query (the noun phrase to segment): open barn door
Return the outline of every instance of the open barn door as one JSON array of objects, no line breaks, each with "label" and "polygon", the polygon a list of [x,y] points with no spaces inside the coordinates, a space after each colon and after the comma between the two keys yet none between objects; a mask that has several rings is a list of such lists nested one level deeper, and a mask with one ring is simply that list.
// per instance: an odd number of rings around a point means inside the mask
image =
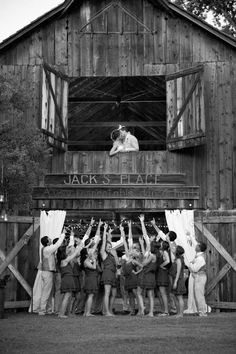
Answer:
[{"label": "open barn door", "polygon": [[201,145],[205,143],[205,124],[204,101],[203,70],[203,65],[180,71],[166,76],[167,94],[167,146],[168,150],[176,150]]},{"label": "open barn door", "polygon": [[59,72],[53,69],[48,65],[44,62],[42,69],[42,86],[41,115],[41,128],[44,134],[47,136],[48,142],[51,146],[64,151],[67,149],[68,132],[68,78]]}]

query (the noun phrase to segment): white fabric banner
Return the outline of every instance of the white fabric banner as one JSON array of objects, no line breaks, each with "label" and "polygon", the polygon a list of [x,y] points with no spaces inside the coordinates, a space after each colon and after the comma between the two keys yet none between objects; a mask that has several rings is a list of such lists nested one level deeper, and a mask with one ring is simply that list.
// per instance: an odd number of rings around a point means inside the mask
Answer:
[{"label": "white fabric banner", "polygon": [[175,231],[177,235],[176,244],[181,246],[184,248],[185,252],[184,256],[185,264],[188,266],[190,262],[194,259],[195,255],[195,247],[197,243],[195,236],[194,223],[194,210],[166,210],[165,215],[168,227],[170,231]]},{"label": "white fabric banner", "polygon": [[[170,231],[175,231],[177,235],[176,244],[181,246],[185,249],[184,260],[187,267],[194,258],[196,253],[195,251],[195,247],[197,243],[195,236],[194,223],[194,210],[174,210],[172,211],[166,210],[165,213],[167,224]],[[193,284],[193,278],[190,273],[188,284],[188,296],[187,309],[183,312],[188,313],[196,313],[197,309],[194,297]]]},{"label": "white fabric banner", "polygon": [[[45,236],[49,236],[52,240],[59,237],[62,231],[65,220],[66,215],[66,211],[58,210],[54,211],[41,211],[40,218],[40,239]],[[41,270],[38,270],[34,284],[33,289],[33,295],[32,299],[33,307],[33,312],[37,312],[39,310],[41,295],[42,280],[41,277]],[[39,246],[39,258],[41,262],[41,250],[42,246],[40,241]],[[29,312],[32,311],[31,307],[30,305]]]}]

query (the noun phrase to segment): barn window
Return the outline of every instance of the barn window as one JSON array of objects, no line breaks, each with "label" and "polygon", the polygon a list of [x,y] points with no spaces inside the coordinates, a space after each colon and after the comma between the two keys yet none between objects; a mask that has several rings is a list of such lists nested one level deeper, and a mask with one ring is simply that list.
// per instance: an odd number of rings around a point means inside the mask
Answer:
[{"label": "barn window", "polygon": [[132,134],[139,140],[140,150],[176,150],[204,144],[205,140],[204,91],[202,76],[204,67],[199,66],[165,76],[108,77],[91,77],[67,78],[44,63],[42,74],[42,130],[46,134],[49,144],[65,151],[65,149],[78,151],[91,150],[104,150],[109,151],[112,145],[109,133],[120,124],[127,126]]},{"label": "barn window", "polygon": [[85,77],[72,79],[69,88],[69,110],[68,117],[69,137],[68,146],[69,150],[110,150],[112,143],[110,136],[111,131],[120,124],[127,126],[131,133],[138,138],[140,146],[140,150],[166,150],[166,84],[164,75],[156,77]]}]

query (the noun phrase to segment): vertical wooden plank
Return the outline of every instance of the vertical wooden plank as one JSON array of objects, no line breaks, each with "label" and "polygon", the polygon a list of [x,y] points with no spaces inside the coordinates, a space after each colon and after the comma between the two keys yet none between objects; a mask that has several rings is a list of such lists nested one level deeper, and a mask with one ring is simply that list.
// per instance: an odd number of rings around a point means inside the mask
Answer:
[{"label": "vertical wooden plank", "polygon": [[[178,78],[177,77],[176,84],[176,90],[177,94],[176,101],[176,109],[177,115],[182,107],[183,101],[184,100],[183,93],[183,88],[182,81],[183,81],[182,77]],[[178,123],[177,128],[177,136],[179,137],[183,136],[184,131],[183,130],[183,117],[181,117]]]},{"label": "vertical wooden plank", "polygon": [[50,64],[55,64],[55,49],[54,45],[55,39],[55,22],[52,23],[42,28],[42,50],[43,60]]},{"label": "vertical wooden plank", "polygon": [[119,33],[113,34],[108,33],[110,34],[106,36],[107,41],[106,60],[106,75],[109,76],[118,76],[119,74]]},{"label": "vertical wooden plank", "polygon": [[[57,125],[55,121],[60,119],[56,116],[55,109],[55,105],[51,91],[50,90],[49,97],[49,110],[48,112],[49,116],[48,121],[49,119],[48,131],[54,134],[55,133],[57,133]],[[51,73],[49,75],[50,77],[52,88],[54,92],[56,95],[57,97],[57,92],[56,85],[58,85],[58,79],[57,81],[56,79],[55,74]],[[54,143],[53,138],[49,137],[49,142]],[[57,82],[56,84],[56,80]]]},{"label": "vertical wooden plank", "polygon": [[167,100],[167,136],[172,126],[173,121],[176,115],[176,80],[171,80],[166,83],[167,90],[166,94]]},{"label": "vertical wooden plank", "polygon": [[29,50],[29,64],[32,65],[37,65],[41,64],[42,60],[42,37],[41,32],[40,30],[33,33],[32,34],[30,38],[28,52]]},{"label": "vertical wooden plank", "polygon": [[105,62],[106,64],[107,50],[107,35],[105,34],[94,34],[92,42],[93,42],[93,75],[96,76],[106,76],[106,67]]},{"label": "vertical wooden plank", "polygon": [[129,76],[131,72],[131,60],[132,56],[131,51],[132,51],[131,44],[131,39],[130,35],[126,34],[124,34],[119,36],[119,46],[120,50],[119,55],[119,60],[120,66],[119,64],[120,70],[119,75],[122,76]]},{"label": "vertical wooden plank", "polygon": [[66,17],[62,17],[64,18],[58,19],[55,23],[55,64],[58,65],[67,65],[68,61],[68,44],[67,40],[68,32],[68,22]]},{"label": "vertical wooden plank", "polygon": [[165,13],[161,12],[160,10],[156,8],[152,10],[155,12],[154,17],[154,35],[153,33],[154,39],[154,63],[165,63],[166,61],[167,47],[167,21],[165,18]]},{"label": "vertical wooden plank", "polygon": [[155,62],[154,55],[154,36],[152,32],[154,31],[154,24],[153,9],[153,5],[146,1],[144,2],[143,3],[144,24],[150,29],[151,33],[146,30],[147,29],[142,29],[145,33],[143,37],[144,39],[143,46],[144,44],[144,64],[152,64]]},{"label": "vertical wooden plank", "polygon": [[206,125],[207,123],[206,129],[208,133],[206,142],[207,148],[207,174],[206,172],[207,184],[206,207],[210,209],[218,209],[219,205],[219,144],[218,146],[219,138],[218,107],[217,82],[217,69],[215,63],[209,63],[205,65],[204,78],[206,88],[205,93],[205,102],[209,102],[206,106]]},{"label": "vertical wooden plank", "polygon": [[180,21],[179,24],[180,45],[179,50],[180,50],[180,54],[179,59],[180,63],[186,62],[187,63],[193,62],[192,61],[192,52],[193,54],[192,45],[192,25],[189,23],[182,21]]},{"label": "vertical wooden plank", "polygon": [[230,70],[229,63],[219,63],[217,64],[218,100],[218,109],[217,109],[219,129],[219,172],[220,196],[219,194],[220,202],[220,209],[232,209],[233,205],[232,200],[232,159],[233,141],[232,132],[233,122],[231,94]]},{"label": "vertical wooden plank", "polygon": [[180,58],[180,47],[183,45],[182,42],[183,41],[181,29],[181,22],[179,19],[170,17],[168,15],[166,22],[167,29],[166,30],[166,41],[167,45],[166,50],[166,63],[173,63],[182,62]]}]

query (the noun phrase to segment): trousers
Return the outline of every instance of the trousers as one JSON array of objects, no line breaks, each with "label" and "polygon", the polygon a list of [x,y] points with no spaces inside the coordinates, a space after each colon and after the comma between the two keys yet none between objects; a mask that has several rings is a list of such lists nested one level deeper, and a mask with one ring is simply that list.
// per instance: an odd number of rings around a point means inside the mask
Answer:
[{"label": "trousers", "polygon": [[194,295],[197,308],[198,312],[201,313],[206,313],[207,309],[207,307],[205,299],[205,287],[207,279],[207,277],[205,273],[201,273],[197,274],[194,274]]},{"label": "trousers", "polygon": [[54,272],[48,271],[42,271],[42,291],[40,305],[40,310],[38,311],[46,313],[46,310],[47,312],[49,306],[51,306],[50,301],[51,303],[52,296],[53,282]]}]

